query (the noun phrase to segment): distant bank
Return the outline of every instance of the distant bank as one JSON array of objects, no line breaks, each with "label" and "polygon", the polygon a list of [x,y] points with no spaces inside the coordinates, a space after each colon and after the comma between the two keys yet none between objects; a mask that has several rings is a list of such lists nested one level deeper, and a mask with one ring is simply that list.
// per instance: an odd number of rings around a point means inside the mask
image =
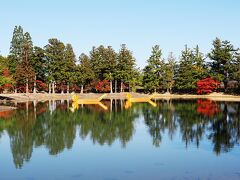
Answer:
[{"label": "distant bank", "polygon": [[[32,101],[36,100],[37,101],[58,100],[66,100],[71,99],[72,95],[73,94],[59,94],[37,93],[35,94],[31,93],[27,94],[23,93],[19,93],[17,94],[0,94],[0,99],[5,101],[6,100],[22,102],[27,101]],[[226,94],[218,93],[212,93],[208,95],[201,95],[181,94],[173,94],[167,93],[161,94],[157,93],[153,98],[154,99],[163,99],[167,100],[172,99],[195,99],[202,98],[209,99],[215,101],[229,101],[240,102],[240,96]],[[128,93],[107,93],[107,96],[103,99],[126,99],[126,94]],[[97,93],[85,93],[83,94],[76,94],[81,98],[97,98],[101,96],[103,94]],[[145,97],[149,96],[147,94],[135,93],[131,93],[133,98],[134,97]]]}]

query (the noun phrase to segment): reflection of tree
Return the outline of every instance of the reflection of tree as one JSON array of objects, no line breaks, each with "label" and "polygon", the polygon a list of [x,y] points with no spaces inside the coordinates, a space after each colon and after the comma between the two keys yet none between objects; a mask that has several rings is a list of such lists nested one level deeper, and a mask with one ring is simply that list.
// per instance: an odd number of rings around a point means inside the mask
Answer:
[{"label": "reflection of tree", "polygon": [[216,152],[216,154],[220,154],[222,152],[227,152],[232,148],[233,148],[235,144],[239,144],[240,138],[240,128],[239,103],[236,110],[237,113],[232,114],[228,112],[228,106],[230,109],[230,105],[226,103],[222,103],[223,107],[222,113],[216,116],[212,122],[209,127],[210,132],[211,132],[207,138],[211,139],[214,145],[214,152]]},{"label": "reflection of tree", "polygon": [[205,117],[200,116],[196,110],[197,105],[195,101],[187,101],[177,100],[179,101],[175,101],[175,105],[176,113],[180,129],[180,130],[182,134],[182,138],[186,145],[187,146],[188,144],[193,142],[196,143],[197,147],[199,146],[199,143],[203,136],[206,124],[205,125],[206,121],[204,118]]},{"label": "reflection of tree", "polygon": [[14,162],[17,168],[19,168],[23,166],[24,161],[28,161],[30,160],[33,148],[33,132],[34,134],[32,127],[33,127],[35,122],[34,119],[34,115],[33,111],[31,111],[27,112],[25,109],[21,109],[17,111],[17,112],[12,118],[11,120],[12,124],[8,126],[7,130],[10,138],[10,143],[12,151],[13,157]]},{"label": "reflection of tree", "polygon": [[[115,111],[104,112],[96,110],[93,110],[94,106],[86,106],[73,113],[66,109],[66,103],[60,103],[60,101],[55,103],[57,108],[53,111],[49,107],[49,102],[43,103],[38,103],[34,108],[34,103],[24,104],[18,104],[18,109],[15,114],[6,121],[0,120],[0,134],[5,130],[7,130],[9,136],[14,162],[17,168],[21,168],[24,162],[30,160],[33,149],[33,147],[45,146],[51,155],[55,155],[61,152],[66,148],[70,149],[72,147],[76,134],[77,128],[80,127],[80,134],[83,139],[89,134],[93,141],[102,145],[106,143],[110,145],[118,138],[124,147],[131,138],[134,130],[133,121],[139,115],[133,108],[126,111],[120,111],[120,104],[116,102]],[[97,105],[95,108],[99,108]]]},{"label": "reflection of tree", "polygon": [[160,145],[162,137],[161,132],[164,132],[165,129],[168,129],[168,132],[171,139],[172,139],[176,129],[176,119],[174,118],[172,108],[173,108],[171,103],[158,103],[158,107],[153,107],[148,104],[144,103],[146,104],[142,104],[142,108],[143,114],[145,121],[146,124],[149,128],[149,132],[153,139],[153,145],[157,146],[158,147]]},{"label": "reflection of tree", "polygon": [[113,100],[111,105],[109,101],[103,103],[111,107],[108,111],[99,110],[99,107],[93,105],[81,107],[73,113],[67,110],[66,102],[62,103],[59,101],[54,103],[57,108],[53,111],[49,110],[49,102],[36,104],[32,103],[26,104],[18,104],[18,109],[13,113],[11,117],[4,117],[4,120],[0,118],[0,135],[5,129],[9,136],[14,162],[17,168],[21,168],[25,161],[29,161],[34,147],[45,146],[51,155],[55,155],[61,152],[65,149],[69,149],[72,147],[76,134],[77,129],[79,129],[80,137],[83,138],[89,137],[93,142],[102,145],[106,144],[110,145],[118,139],[124,148],[133,136],[134,128],[134,120],[142,113],[152,139],[155,146],[160,146],[163,133],[167,132],[170,138],[173,139],[175,134],[178,129],[181,134],[183,142],[187,145],[190,143],[196,143],[198,147],[201,140],[205,135],[213,144],[213,151],[217,154],[230,151],[235,145],[240,143],[240,104],[236,103],[230,103],[214,102],[214,107],[218,107],[218,113],[209,116],[198,112],[199,104],[194,100],[182,101],[184,100],[157,101],[158,107],[153,107],[146,103],[135,104],[130,108],[124,111],[124,102]]},{"label": "reflection of tree", "polygon": [[[80,135],[83,139],[84,138],[89,135],[91,135],[90,136],[94,143],[96,142],[102,145],[106,143],[110,145],[117,139],[119,139],[124,147],[131,138],[133,133],[134,128],[133,123],[134,119],[138,116],[138,113],[132,108],[128,110],[123,111],[119,111],[117,110],[121,108],[120,103],[116,105],[118,106],[113,106],[116,108],[114,112],[103,112],[89,111],[88,107],[81,109],[75,113],[77,113],[78,120],[77,120],[80,126]],[[94,106],[90,106],[92,110],[92,108]]]},{"label": "reflection of tree", "polygon": [[48,111],[41,116],[39,116],[36,123],[34,127],[34,131],[35,133],[34,135],[36,146],[39,146],[44,144],[49,150],[49,154],[55,155],[59,153],[64,150],[65,147],[69,149],[72,147],[75,138],[76,130],[76,126],[75,122],[71,120],[72,114],[68,111],[61,111],[60,109],[56,109],[56,110],[52,112]]}]

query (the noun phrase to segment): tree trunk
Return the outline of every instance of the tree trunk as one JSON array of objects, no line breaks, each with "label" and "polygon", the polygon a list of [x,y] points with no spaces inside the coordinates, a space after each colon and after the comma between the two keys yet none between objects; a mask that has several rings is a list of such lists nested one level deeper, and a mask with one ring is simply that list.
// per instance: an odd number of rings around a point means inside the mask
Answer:
[{"label": "tree trunk", "polygon": [[69,83],[67,83],[67,94],[69,94]]},{"label": "tree trunk", "polygon": [[83,85],[81,85],[81,94],[83,94]]},{"label": "tree trunk", "polygon": [[110,93],[113,93],[112,80],[110,82]]},{"label": "tree trunk", "polygon": [[156,93],[156,87],[154,90],[154,93]]},{"label": "tree trunk", "polygon": [[51,83],[49,83],[48,89],[48,93],[51,94]]},{"label": "tree trunk", "polygon": [[115,80],[115,93],[117,93],[117,80]]},{"label": "tree trunk", "polygon": [[123,92],[123,82],[121,80],[120,92]]},{"label": "tree trunk", "polygon": [[34,78],[34,86],[33,93],[36,94],[36,75]]},{"label": "tree trunk", "polygon": [[14,88],[14,93],[17,93],[17,87]]},{"label": "tree trunk", "polygon": [[28,88],[28,77],[26,80],[26,94],[28,94],[29,93]]},{"label": "tree trunk", "polygon": [[55,94],[55,83],[53,81],[52,86],[52,93]]}]

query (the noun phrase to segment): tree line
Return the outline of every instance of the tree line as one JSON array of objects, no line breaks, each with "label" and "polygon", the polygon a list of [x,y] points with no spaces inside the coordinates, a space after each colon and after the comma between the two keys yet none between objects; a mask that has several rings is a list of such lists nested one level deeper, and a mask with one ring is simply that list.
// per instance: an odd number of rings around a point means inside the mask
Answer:
[{"label": "tree line", "polygon": [[42,91],[50,93],[61,92],[61,93],[78,92],[120,92],[129,91],[162,92],[197,93],[197,82],[210,77],[220,82],[219,91],[240,93],[240,53],[239,48],[235,48],[229,41],[223,41],[217,38],[213,41],[211,51],[205,55],[201,52],[199,46],[192,49],[185,45],[178,60],[175,57],[172,52],[165,60],[162,54],[162,50],[159,45],[152,46],[152,51],[146,65],[143,69],[138,68],[136,64],[136,60],[132,53],[125,44],[121,45],[118,53],[110,46],[106,47],[102,45],[92,48],[88,54],[83,53],[77,58],[70,43],[66,44],[55,38],[48,39],[48,44],[43,47],[33,46],[32,39],[30,33],[24,32],[22,26],[15,26],[11,42],[9,55],[5,57],[0,56],[0,92],[32,92],[34,93]]}]

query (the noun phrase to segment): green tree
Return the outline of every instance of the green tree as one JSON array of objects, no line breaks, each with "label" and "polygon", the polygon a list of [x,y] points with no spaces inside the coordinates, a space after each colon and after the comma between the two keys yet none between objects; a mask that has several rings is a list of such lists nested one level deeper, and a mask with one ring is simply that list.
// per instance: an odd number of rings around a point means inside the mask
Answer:
[{"label": "green tree", "polygon": [[150,57],[147,61],[147,65],[143,70],[143,84],[145,89],[148,90],[152,91],[153,90],[156,92],[157,89],[162,85],[163,77],[162,78],[163,73],[163,69],[164,61],[162,58],[162,50],[161,50],[159,45],[155,45],[152,49],[152,53]]},{"label": "green tree", "polygon": [[115,78],[115,73],[117,65],[117,54],[111,46],[107,46],[109,47],[105,49],[105,59],[104,57],[105,62],[104,64],[106,65],[106,69],[104,74],[105,80],[106,78],[109,82],[110,80],[110,93],[113,93],[113,81]]},{"label": "green tree", "polygon": [[75,82],[81,86],[81,93],[83,93],[84,87],[86,85],[91,82],[94,78],[94,71],[92,69],[90,58],[85,54],[81,54],[79,58],[80,64],[77,65],[75,73]]},{"label": "green tree", "polygon": [[[65,54],[65,46],[62,42],[55,38],[53,38],[48,40],[48,45],[45,46],[45,49],[48,67],[48,74],[47,72],[49,87],[53,86],[52,87],[52,93],[55,93],[55,84],[57,83],[61,85],[61,88],[63,91],[62,86],[62,85],[65,79],[64,74],[65,73],[63,69],[65,62],[64,56]],[[51,91],[49,88],[49,92]]]},{"label": "green tree", "polygon": [[186,49],[182,51],[180,62],[177,73],[176,77],[176,81],[175,85],[176,89],[182,92],[195,92],[196,88],[197,82],[198,81],[206,76],[206,71],[204,67],[204,59],[202,53],[200,53],[198,45],[194,50],[189,49],[186,44],[185,48]]},{"label": "green tree", "polygon": [[13,34],[10,47],[9,57],[9,69],[12,75],[13,74],[14,74],[16,70],[16,68],[19,62],[21,61],[23,52],[22,53],[23,49],[24,37],[23,28],[20,26],[15,26],[13,33]]},{"label": "green tree", "polygon": [[208,55],[208,57],[212,60],[211,65],[211,73],[213,77],[220,81],[224,82],[224,88],[226,92],[227,86],[227,82],[232,78],[233,74],[232,68],[231,64],[233,63],[234,54],[236,51],[233,46],[229,41],[222,41],[218,38],[216,38],[213,42],[213,47],[211,51]]},{"label": "green tree", "polygon": [[48,71],[47,70],[48,66],[47,68],[47,60],[46,58],[44,49],[43,49],[40,47],[35,46],[33,50],[33,54],[31,59],[31,63],[34,70],[36,74],[36,79],[45,82],[47,81],[47,76],[46,76]]},{"label": "green tree", "polygon": [[173,57],[173,53],[170,53],[168,57],[167,62],[164,64],[163,69],[163,86],[165,90],[166,88],[167,92],[171,92],[172,90],[172,89],[174,82],[174,78],[176,66],[176,61],[174,55]]},{"label": "green tree", "polygon": [[63,72],[65,79],[66,84],[67,82],[67,93],[69,93],[69,85],[73,83],[74,81],[74,70],[76,66],[76,57],[71,44],[66,44],[65,51],[65,55],[64,53],[65,59],[64,68],[62,68],[66,71]]},{"label": "green tree", "polygon": [[121,83],[120,88],[120,92],[123,92],[123,83],[125,83],[129,84],[129,83],[131,80],[131,75],[134,70],[135,64],[135,59],[132,54],[132,52],[128,49],[127,48],[125,44],[122,44],[119,52],[117,58],[117,63],[116,78],[118,81],[119,79]]},{"label": "green tree", "polygon": [[16,79],[19,84],[20,82],[20,85],[25,84],[26,86],[26,93],[30,92],[29,91],[29,83],[33,82],[35,75],[35,73],[32,67],[30,62],[31,54],[31,50],[32,44],[31,46],[31,41],[28,40],[30,39],[26,39],[26,41],[24,43],[22,53],[23,53],[21,62],[17,65],[16,70]]}]

